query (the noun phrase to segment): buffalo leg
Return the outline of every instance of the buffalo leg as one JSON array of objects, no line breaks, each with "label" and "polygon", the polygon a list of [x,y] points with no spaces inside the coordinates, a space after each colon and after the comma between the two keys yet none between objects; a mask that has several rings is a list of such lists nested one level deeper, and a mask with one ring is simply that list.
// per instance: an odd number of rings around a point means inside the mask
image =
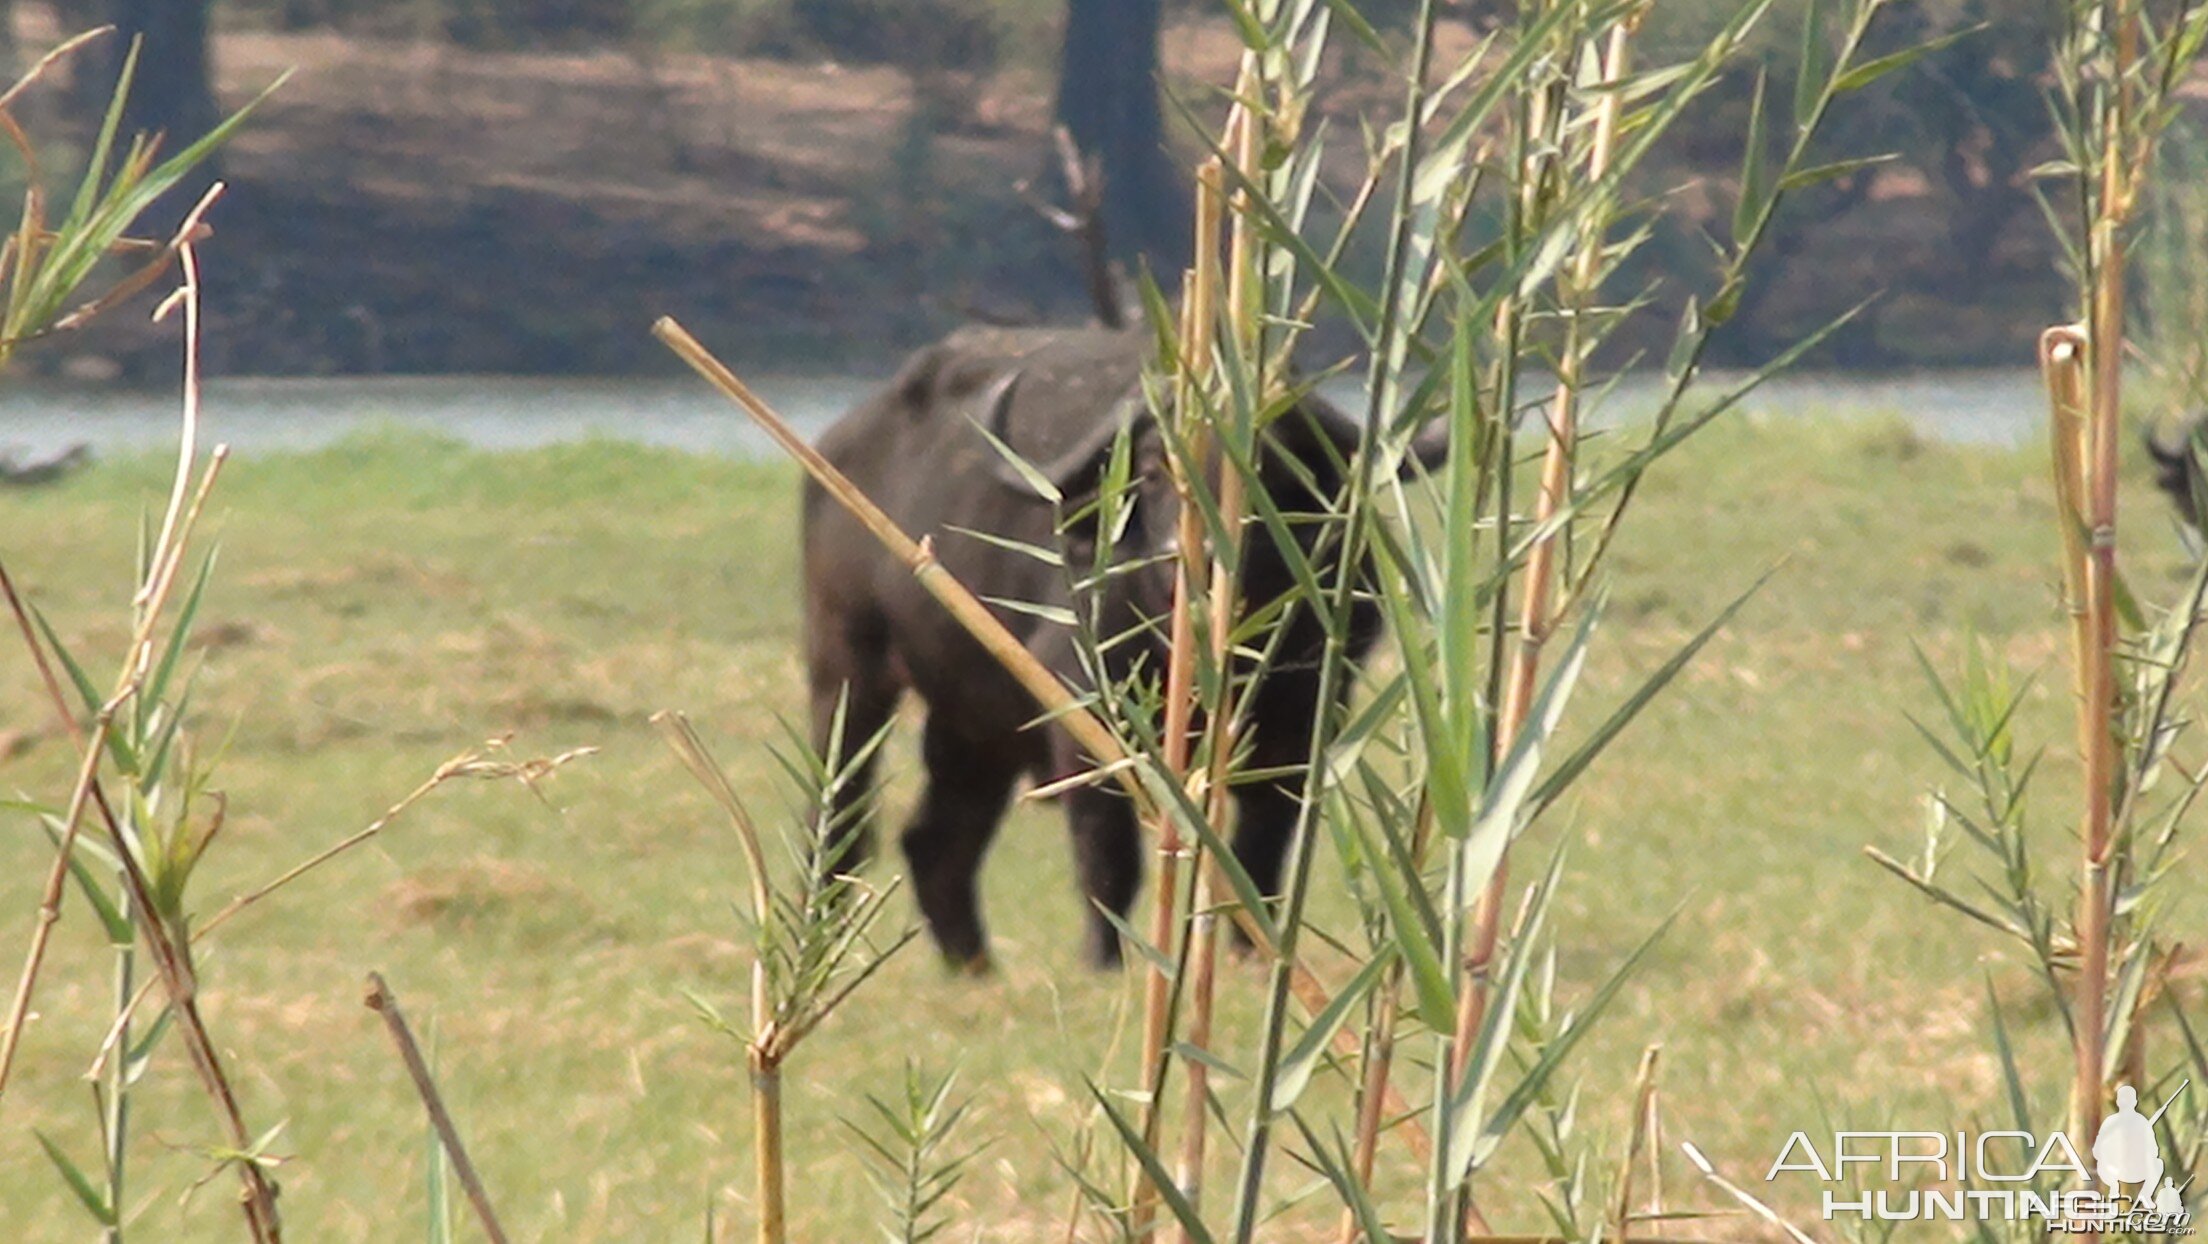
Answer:
[{"label": "buffalo leg", "polygon": [[924,733],[922,751],[928,777],[925,793],[901,840],[919,906],[942,955],[954,966],[978,970],[987,968],[986,936],[980,917],[977,881],[981,863],[1007,805],[1019,767],[1005,762],[1011,747],[978,744],[962,738],[931,712]]},{"label": "buffalo leg", "polygon": [[1131,803],[1117,792],[1087,785],[1069,793],[1066,798],[1078,882],[1089,907],[1087,914],[1087,950],[1090,960],[1099,967],[1116,966],[1121,960],[1120,934],[1103,912],[1126,918],[1139,891],[1142,874],[1142,845],[1137,821]]}]

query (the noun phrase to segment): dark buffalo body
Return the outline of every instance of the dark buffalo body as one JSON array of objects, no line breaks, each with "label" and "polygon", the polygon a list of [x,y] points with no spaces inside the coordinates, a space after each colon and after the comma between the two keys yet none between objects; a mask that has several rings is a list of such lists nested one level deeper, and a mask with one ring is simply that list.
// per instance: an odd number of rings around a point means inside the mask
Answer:
[{"label": "dark buffalo body", "polygon": [[2144,437],[2144,444],[2153,468],[2156,488],[2168,497],[2185,525],[2198,532],[2202,526],[2200,507],[2193,487],[2195,445],[2201,442],[2204,427],[2208,427],[2208,410],[2188,413],[2178,424],[2179,437],[2173,443],[2166,442],[2150,430]]},{"label": "dark buffalo body", "polygon": [[[887,387],[844,416],[821,437],[820,450],[909,534],[930,539],[943,566],[980,597],[1080,609],[1106,634],[1160,619],[1170,602],[1170,555],[1178,514],[1157,432],[1141,405],[1143,335],[1095,329],[1047,331],[966,330],[913,355]],[[927,786],[901,839],[917,901],[942,952],[955,963],[987,963],[975,883],[980,864],[1017,785],[1078,773],[1088,762],[1057,728],[1036,724],[1038,705],[950,616],[925,588],[817,486],[807,484],[803,519],[806,631],[815,745],[849,754],[888,722],[905,692],[916,693],[927,709],[921,747]],[[1065,491],[1070,512],[1083,488],[1093,491],[1120,426],[1132,427],[1133,513],[1109,556],[1149,561],[1076,602],[1068,570],[969,533],[1059,550],[1079,570],[1092,564],[1094,530],[1058,530],[1058,512],[1014,472],[978,428],[986,426]],[[1316,703],[1322,630],[1307,608],[1289,610],[1275,665],[1248,707],[1250,764],[1263,769],[1305,762]],[[1129,801],[1108,786],[1082,785],[1064,796],[1080,890],[1089,902],[1124,916],[1138,893],[1144,849]],[[1260,477],[1283,510],[1312,516],[1340,490],[1335,458],[1355,443],[1354,425],[1315,399],[1281,417],[1268,435]],[[1261,888],[1274,893],[1297,813],[1293,783],[1237,786],[1234,850]],[[1078,687],[1087,681],[1069,627],[1030,613],[999,608],[998,615],[1049,668]],[[1241,588],[1254,609],[1292,586],[1285,563],[1262,528],[1250,527]],[[1163,640],[1155,637],[1111,647],[1112,677],[1162,668]],[[1091,910],[1088,947],[1098,962],[1115,962],[1120,951],[1112,924]],[[1360,604],[1352,631],[1352,659],[1369,647],[1379,628],[1375,610]],[[1331,548],[1322,523],[1299,524],[1306,547]],[[839,699],[844,703],[845,739],[830,738]],[[854,799],[870,788],[871,772],[850,783]]]}]

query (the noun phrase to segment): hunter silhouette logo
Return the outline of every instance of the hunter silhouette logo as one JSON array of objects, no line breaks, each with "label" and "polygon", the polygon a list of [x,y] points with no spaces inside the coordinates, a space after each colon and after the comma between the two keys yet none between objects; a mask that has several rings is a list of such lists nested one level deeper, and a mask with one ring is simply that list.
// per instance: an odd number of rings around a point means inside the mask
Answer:
[{"label": "hunter silhouette logo", "polygon": [[2164,1166],[2153,1129],[2162,1112],[2151,1119],[2141,1116],[2136,1109],[2136,1091],[2129,1084],[2117,1088],[2117,1110],[2103,1120],[2092,1148],[2098,1177],[2114,1199],[2126,1184],[2136,1185],[2135,1203],[2158,1211],[2165,1200],[2177,1200],[2176,1188],[2164,1180]]},{"label": "hunter silhouette logo", "polygon": [[1764,1177],[1768,1182],[1787,1172],[1807,1172],[1830,1186],[1822,1192],[1823,1218],[1890,1222],[1922,1220],[2036,1222],[2049,1233],[2185,1235],[2194,1231],[2185,1193],[2192,1179],[2167,1170],[2155,1126],[2190,1082],[2181,1082],[2151,1115],[2141,1114],[2133,1086],[2118,1086],[2114,1111],[2105,1117],[2091,1141],[2090,1165],[2070,1136],[2058,1129],[2042,1136],[2026,1131],[1838,1131],[1823,1149],[1804,1132],[1792,1133]]}]

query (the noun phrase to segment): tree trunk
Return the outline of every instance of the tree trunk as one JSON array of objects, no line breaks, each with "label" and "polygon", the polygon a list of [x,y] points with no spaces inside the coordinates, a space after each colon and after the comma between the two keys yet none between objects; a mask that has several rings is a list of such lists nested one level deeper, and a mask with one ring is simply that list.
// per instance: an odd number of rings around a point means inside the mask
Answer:
[{"label": "tree trunk", "polygon": [[1122,257],[1148,259],[1162,285],[1174,285],[1190,251],[1189,189],[1165,148],[1158,84],[1161,0],[1069,0],[1056,113],[1080,149],[1099,158],[1104,173],[1103,217],[1111,248]]},{"label": "tree trunk", "polygon": [[[94,0],[94,17],[117,28],[85,58],[83,104],[95,118],[104,113],[134,39],[140,45],[122,123],[122,139],[141,134],[158,139],[161,157],[171,156],[212,130],[220,116],[213,89],[209,37],[210,0]],[[203,163],[142,220],[150,230],[165,228],[181,218],[220,174],[212,159]]]}]

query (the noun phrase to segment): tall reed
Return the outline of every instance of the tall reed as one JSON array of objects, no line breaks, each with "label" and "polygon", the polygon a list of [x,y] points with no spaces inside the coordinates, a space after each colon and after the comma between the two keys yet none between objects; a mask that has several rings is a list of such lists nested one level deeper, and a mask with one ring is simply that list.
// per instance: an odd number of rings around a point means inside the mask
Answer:
[{"label": "tall reed", "polygon": [[671,750],[730,820],[748,865],[753,952],[748,1023],[733,1023],[708,1001],[693,994],[692,1001],[707,1024],[744,1044],[751,1077],[754,1133],[754,1170],[760,1244],[783,1244],[789,1237],[782,1068],[803,1042],[918,932],[911,927],[878,944],[872,938],[896,884],[874,887],[831,868],[866,810],[861,802],[850,802],[839,813],[840,793],[879,736],[851,755],[799,756],[787,764],[813,814],[787,836],[791,868],[771,867],[760,829],[694,727],[681,713],[663,712],[654,716]]},{"label": "tall reed", "polygon": [[[2058,558],[2070,644],[2076,744],[2081,766],[2077,884],[2072,894],[2047,893],[2037,872],[2030,762],[2011,723],[2024,694],[2015,677],[1975,651],[1958,678],[1933,677],[1948,729],[1932,739],[1964,793],[1936,792],[1923,855],[1907,862],[1872,848],[1872,858],[1938,902],[2022,944],[2070,1044],[2068,1133],[2076,1144],[2097,1135],[2114,1086],[2127,1083],[2141,1093],[2208,1082],[2208,1051],[2185,1016],[2163,891],[2207,772],[2179,760],[2188,724],[2178,697],[2208,595],[2208,569],[2197,569],[2178,600],[2155,615],[2142,606],[2120,572],[2117,523],[2127,363],[2138,343],[2126,338],[2134,241],[2149,206],[2159,144],[2208,39],[2208,4],[2186,3],[2151,12],[2140,0],[2065,0],[2053,100],[2065,157],[2041,170],[2052,188],[2044,194],[2073,283],[2078,321],[2046,330],[2038,357],[2048,395]],[[2164,1150],[2190,1169],[2208,1152],[2208,1109],[2167,1115]],[[1996,1049],[2008,1077],[2016,1126],[2029,1128],[2030,1115],[2009,1037],[2011,1019],[1991,991]],[[1970,888],[1941,876],[1940,863],[1958,829],[1987,864]],[[2154,1074],[2147,1047],[2150,1029],[2176,1038],[2169,1059],[2184,1069]]]},{"label": "tall reed", "polygon": [[[146,533],[130,603],[130,639],[117,672],[104,693],[31,610],[1,569],[0,585],[59,719],[83,755],[65,803],[42,815],[56,848],[0,1042],[0,1101],[4,1097],[69,880],[73,875],[107,931],[114,953],[115,1039],[95,1060],[94,1093],[102,1142],[99,1180],[88,1178],[50,1137],[40,1142],[71,1192],[111,1242],[121,1240],[132,1088],[159,1038],[173,1026],[179,1032],[228,1142],[219,1164],[237,1169],[247,1227],[256,1240],[277,1241],[283,1236],[267,1148],[274,1134],[249,1132],[230,1075],[201,1015],[182,904],[188,879],[225,819],[220,795],[210,797],[179,735],[181,693],[172,684],[206,577],[206,563],[178,601],[190,537],[225,458],[221,446],[202,464],[196,451],[198,275],[192,242],[219,187],[202,200],[166,242],[149,243],[126,236],[138,217],[233,131],[243,112],[165,162],[157,159],[155,143],[141,136],[115,161],[117,130],[136,55],[132,49],[72,203],[57,221],[48,219],[45,187],[33,183],[16,228],[0,248],[8,295],[0,321],[0,367],[24,344],[81,326],[181,266],[182,283],[166,304],[184,307],[187,376],[184,430],[177,471],[158,533]],[[30,169],[40,167],[27,136],[6,110],[50,68],[107,31],[65,41],[0,98],[1,125]],[[149,957],[169,999],[160,1019],[143,1037],[133,1036],[128,1017],[141,950]],[[110,255],[142,255],[136,268],[79,306],[69,305]],[[123,794],[112,799],[100,776],[104,762],[117,767]],[[100,860],[116,879],[112,897],[95,878],[88,859]],[[79,839],[88,819],[107,831],[101,847]],[[72,704],[53,674],[57,665],[68,673],[78,704]],[[162,633],[172,603],[180,617]]]}]

